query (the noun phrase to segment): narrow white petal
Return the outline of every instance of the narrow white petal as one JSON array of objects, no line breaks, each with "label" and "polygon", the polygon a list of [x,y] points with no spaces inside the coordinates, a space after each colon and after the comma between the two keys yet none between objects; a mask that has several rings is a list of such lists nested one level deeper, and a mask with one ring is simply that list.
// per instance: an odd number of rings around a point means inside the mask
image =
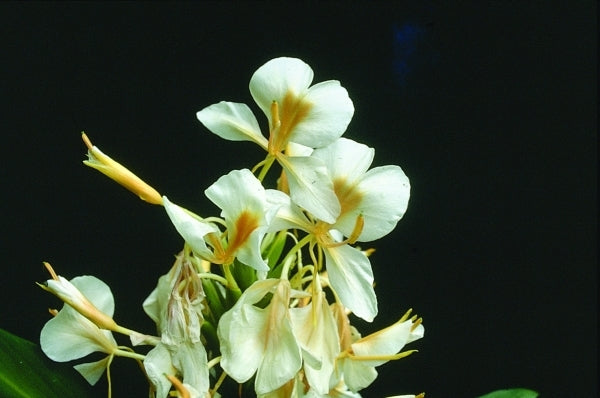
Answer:
[{"label": "narrow white petal", "polygon": [[309,65],[299,59],[295,58],[281,57],[269,61],[259,68],[253,75],[250,81],[250,91],[253,97],[256,102],[266,115],[270,124],[271,120],[270,108],[273,101],[276,101],[281,104],[285,96],[289,91],[297,95],[306,91],[313,79],[313,72]]},{"label": "narrow white petal", "polygon": [[179,233],[198,255],[210,260],[212,253],[207,246],[204,237],[207,233],[218,232],[218,228],[212,224],[198,220],[189,214],[189,213],[179,206],[170,202],[165,195],[163,197],[163,205],[171,221]]},{"label": "narrow white petal", "polygon": [[196,390],[205,393],[209,390],[209,372],[207,364],[207,354],[203,344],[201,342],[195,343],[188,342],[175,346],[170,346],[173,366],[183,375],[183,382],[192,386]]},{"label": "narrow white petal", "polygon": [[109,356],[101,360],[94,362],[79,364],[73,367],[87,380],[90,385],[95,385],[102,375],[106,369],[111,356]]},{"label": "narrow white petal", "polygon": [[310,386],[321,394],[326,394],[329,390],[329,384],[334,368],[335,361],[340,352],[340,347],[337,327],[330,308],[322,291],[309,306],[291,309],[290,312],[294,331],[304,350],[318,360],[318,364],[311,363],[304,358],[304,370]]},{"label": "narrow white petal", "polygon": [[357,316],[369,322],[373,320],[377,313],[377,301],[373,286],[374,280],[370,262],[365,254],[359,250],[347,245],[330,248],[325,248],[326,266],[331,285],[340,298],[343,304]]},{"label": "narrow white petal", "polygon": [[302,102],[311,104],[310,109],[306,116],[295,126],[288,140],[293,142],[314,148],[319,148],[330,144],[340,137],[346,130],[353,116],[354,110],[354,106],[348,95],[346,89],[342,87],[338,81],[332,80],[328,80],[317,84],[311,87],[302,99]]},{"label": "narrow white petal", "polygon": [[197,118],[201,122],[213,133],[225,139],[235,141],[251,141],[256,143],[266,150],[267,148],[267,140],[261,133],[260,128],[256,119],[249,107],[245,104],[222,101],[207,107],[197,113]]},{"label": "narrow white petal", "polygon": [[[388,327],[363,338],[352,344],[352,350],[356,356],[389,356],[398,353],[407,344],[412,326],[412,321],[408,320],[403,322],[398,322]],[[385,360],[373,360],[371,361],[360,361],[364,364],[370,366],[378,366],[388,361]]]},{"label": "narrow white petal", "polygon": [[144,360],[144,367],[148,376],[148,377],[156,389],[156,398],[166,398],[171,388],[171,383],[165,375],[176,375],[176,369],[172,366],[170,353],[166,346],[160,343],[150,351],[149,351]]},{"label": "narrow white petal", "polygon": [[309,212],[322,221],[333,224],[337,218],[341,210],[339,202],[333,188],[333,183],[324,164],[318,159],[311,157],[291,157],[281,156],[277,158],[285,171],[290,189],[290,194],[292,201]]}]

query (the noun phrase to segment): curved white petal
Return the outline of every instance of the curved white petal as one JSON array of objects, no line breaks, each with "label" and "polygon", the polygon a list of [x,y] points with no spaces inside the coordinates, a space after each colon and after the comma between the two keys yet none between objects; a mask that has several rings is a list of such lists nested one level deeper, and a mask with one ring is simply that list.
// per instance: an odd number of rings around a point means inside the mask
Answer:
[{"label": "curved white petal", "polygon": [[374,279],[370,263],[367,257],[363,252],[348,245],[344,245],[337,247],[325,247],[326,265],[329,280],[332,287],[340,298],[343,304],[357,316],[369,322],[373,320],[377,313],[377,301],[373,286]]},{"label": "curved white petal", "polygon": [[238,217],[242,212],[248,211],[261,217],[261,221],[264,217],[264,208],[266,200],[265,195],[265,190],[261,183],[253,174],[249,169],[242,169],[240,170],[234,170],[223,176],[205,190],[205,195],[222,210],[221,215],[226,220],[232,220]]},{"label": "curved white petal", "polygon": [[360,361],[355,361],[348,359],[343,360],[342,368],[344,380],[349,389],[353,391],[358,391],[370,385],[377,377],[378,373],[374,367],[365,365]]},{"label": "curved white petal", "polygon": [[107,284],[93,276],[86,275],[73,278],[70,282],[99,310],[110,317],[112,317],[114,313],[114,298],[110,288]]},{"label": "curved white petal", "polygon": [[291,309],[290,313],[295,334],[302,345],[303,350],[318,360],[318,364],[312,364],[304,357],[304,370],[310,387],[321,394],[327,394],[336,359],[340,352],[340,346],[337,328],[335,320],[323,292],[320,292],[309,306]]},{"label": "curved white petal", "polygon": [[213,256],[213,254],[206,244],[204,236],[209,233],[214,233],[219,231],[217,227],[209,223],[201,221],[191,215],[184,209],[177,205],[170,202],[166,196],[163,196],[163,205],[171,221],[179,233],[198,255],[210,261]]},{"label": "curved white petal", "polygon": [[[259,394],[266,393],[275,390],[293,377],[301,367],[301,353],[292,331],[288,313],[290,290],[289,282],[275,279],[269,279],[256,282],[245,291],[233,308],[223,315],[219,323],[217,331],[221,345],[221,366],[232,378],[241,383],[245,382],[256,372],[255,390]],[[274,293],[270,303],[266,308],[259,308],[254,305],[269,293]]]},{"label": "curved white petal", "polygon": [[209,371],[207,363],[207,354],[203,344],[200,342],[195,343],[187,342],[174,346],[170,346],[173,366],[182,374],[184,383],[191,385],[197,391],[205,393],[209,390]]},{"label": "curved white petal", "polygon": [[424,334],[424,325],[420,324],[410,332],[409,339],[408,337],[407,343],[423,338]]},{"label": "curved white petal", "polygon": [[266,115],[271,126],[271,113],[270,111],[272,102],[276,101],[281,104],[287,93],[291,92],[297,95],[304,92],[309,87],[313,77],[313,72],[309,65],[297,58],[281,57],[269,61],[259,68],[252,76],[249,87],[251,94],[256,102]]},{"label": "curved white petal", "polygon": [[360,197],[360,200],[354,208],[350,209],[342,214],[334,226],[348,236],[352,231],[356,222],[356,218],[361,214],[364,218],[364,227],[357,241],[370,241],[378,239],[390,233],[395,227],[406,211],[410,195],[410,185],[409,180],[400,167],[391,165],[373,168],[366,173],[355,187],[355,195]]},{"label": "curved white petal", "polygon": [[196,114],[199,121],[213,133],[225,139],[235,141],[251,141],[256,143],[266,150],[267,148],[267,139],[262,135],[257,121],[254,115],[250,109],[246,104],[222,101],[216,104],[211,105],[203,109]]},{"label": "curved white petal", "polygon": [[90,385],[95,385],[102,375],[108,366],[111,357],[109,356],[105,358],[95,362],[86,363],[75,365],[74,364],[74,368],[87,380]]},{"label": "curved white petal", "polygon": [[298,206],[291,202],[291,198],[283,192],[277,190],[267,189],[267,201],[277,208],[276,216],[270,221],[268,232],[275,232],[287,229],[300,229],[305,231],[309,231],[313,224],[309,221],[304,213]]},{"label": "curved white petal", "polygon": [[265,190],[259,180],[247,169],[232,171],[218,180],[205,191],[207,197],[222,209],[221,215],[226,219],[228,234],[228,250],[233,251],[240,261],[260,271],[267,271],[268,267],[261,256],[260,246],[268,225],[268,218],[275,216],[276,210],[267,201]]},{"label": "curved white petal", "polygon": [[313,156],[322,160],[328,169],[333,180],[342,180],[348,185],[353,185],[366,173],[372,162],[374,157],[374,149],[362,144],[346,138],[340,138],[326,147],[317,149],[313,152]]},{"label": "curved white petal", "polygon": [[268,393],[280,387],[295,376],[302,366],[302,359],[300,347],[293,332],[289,314],[289,303],[291,287],[287,280],[282,280],[277,285],[270,303],[266,308],[266,324],[264,350],[262,361],[258,369],[255,382],[255,389],[258,394]]},{"label": "curved white petal", "polygon": [[171,388],[171,383],[165,375],[176,375],[176,370],[172,365],[170,352],[163,343],[160,343],[146,354],[146,358],[144,360],[144,366],[148,377],[156,389],[156,398],[166,398],[168,395]]},{"label": "curved white petal", "polygon": [[327,145],[333,142],[341,136],[346,130],[353,116],[354,110],[353,104],[349,97],[346,89],[342,87],[338,81],[332,80],[328,80],[317,84],[311,87],[301,100],[304,104],[311,104],[307,113],[294,127],[289,136],[289,141],[315,148],[319,148]]},{"label": "curved white petal", "polygon": [[55,361],[63,362],[83,357],[93,352],[104,352],[110,354],[117,345],[110,331],[100,329],[89,320],[66,304],[60,312],[53,318],[48,321],[42,329],[40,336],[40,344],[43,351],[49,358]]},{"label": "curved white petal", "polygon": [[266,229],[267,228],[262,227],[254,230],[248,237],[244,245],[239,247],[236,253],[238,260],[258,271],[268,271],[269,267],[262,257],[261,252],[261,245]]},{"label": "curved white petal", "polygon": [[245,291],[233,307],[222,316],[219,322],[217,332],[219,338],[222,358],[220,364],[227,374],[240,383],[247,381],[257,370],[261,362],[264,348],[264,333],[266,322],[265,309],[258,308],[253,305],[272,290],[279,281],[272,279],[268,279],[256,282]]},{"label": "curved white petal", "polygon": [[[399,352],[407,344],[411,330],[413,324],[411,320],[400,322],[394,324],[360,339],[352,344],[352,350],[355,356],[359,357],[364,356],[390,356]],[[371,361],[360,360],[362,364],[370,366],[378,366],[384,364],[388,360],[369,360]]]},{"label": "curved white petal", "polygon": [[335,222],[341,210],[339,202],[333,188],[333,184],[326,168],[322,161],[316,158],[310,157],[287,157],[282,155],[277,157],[285,172],[287,177],[290,190],[290,196],[293,202],[311,213],[320,220],[331,224]]}]

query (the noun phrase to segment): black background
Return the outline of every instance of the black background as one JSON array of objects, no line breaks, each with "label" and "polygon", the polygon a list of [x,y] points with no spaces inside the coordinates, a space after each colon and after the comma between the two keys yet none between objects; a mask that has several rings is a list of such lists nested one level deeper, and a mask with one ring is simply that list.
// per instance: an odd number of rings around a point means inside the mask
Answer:
[{"label": "black background", "polygon": [[[377,243],[373,263],[381,312],[373,324],[358,324],[365,333],[393,323],[409,306],[425,318],[426,338],[414,345],[420,353],[379,368],[380,378],[363,396],[372,397],[426,391],[428,397],[473,397],[498,388],[527,387],[540,391],[544,397],[597,396],[596,143],[596,2],[588,1],[567,2],[561,7],[549,7],[547,2],[507,2],[489,1],[443,5],[431,2],[399,3],[0,3],[2,167],[2,210],[0,327],[35,341],[47,317],[46,308],[60,304],[33,283],[48,278],[40,262],[48,261],[65,277],[91,273],[109,283],[116,297],[116,321],[152,333],[153,323],[143,315],[140,304],[169,266],[182,243],[162,209],[142,202],[100,174],[81,165],[86,150],[78,135],[84,129],[96,145],[135,171],[172,200],[205,214],[218,211],[204,197],[203,190],[229,169],[253,166],[264,155],[254,144],[226,142],[209,133],[195,118],[195,112],[220,100],[246,102],[264,122],[247,91],[250,75],[267,60],[282,55],[300,57],[315,69],[315,82],[337,78],[348,90],[357,110],[345,136],[377,148],[375,165],[399,164],[411,179],[412,193],[408,212],[395,231]],[[145,382],[133,363],[117,359],[113,376],[116,396],[144,396]]]}]

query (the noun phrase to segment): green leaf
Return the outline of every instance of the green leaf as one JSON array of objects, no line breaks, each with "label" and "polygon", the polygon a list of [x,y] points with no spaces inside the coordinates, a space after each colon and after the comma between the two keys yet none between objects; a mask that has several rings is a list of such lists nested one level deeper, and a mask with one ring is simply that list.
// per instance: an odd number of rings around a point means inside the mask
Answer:
[{"label": "green leaf", "polygon": [[539,395],[537,392],[527,389],[517,388],[515,389],[507,389],[494,391],[477,398],[535,398]]},{"label": "green leaf", "polygon": [[65,397],[89,397],[93,395],[91,387],[85,381],[71,366],[54,362],[48,359],[37,345],[1,329],[0,330],[0,396],[10,398]]}]

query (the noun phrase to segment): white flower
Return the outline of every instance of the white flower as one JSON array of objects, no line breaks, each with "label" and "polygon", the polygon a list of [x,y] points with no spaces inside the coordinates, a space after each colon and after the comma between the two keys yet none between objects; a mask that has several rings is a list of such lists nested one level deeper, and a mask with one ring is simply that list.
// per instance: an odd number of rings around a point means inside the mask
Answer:
[{"label": "white flower", "polygon": [[[378,311],[376,297],[373,286],[374,278],[370,262],[365,253],[349,245],[357,241],[369,241],[380,238],[390,232],[395,226],[406,210],[410,193],[410,185],[407,177],[398,166],[388,166],[378,167],[368,170],[374,155],[374,149],[347,139],[341,138],[328,146],[314,150],[310,157],[321,160],[332,179],[336,196],[341,206],[339,217],[331,223],[320,220],[315,222],[308,219],[299,207],[295,207],[283,194],[276,197],[280,204],[280,208],[271,228],[297,228],[314,235],[316,242],[324,253],[329,281],[345,306],[358,316],[368,321],[372,321]],[[338,231],[349,239],[340,240]]]},{"label": "white flower", "polygon": [[[93,352],[102,352],[109,355],[100,361],[74,366],[92,386],[96,383],[104,371],[109,365],[113,355],[118,349],[116,342],[110,331],[102,329],[78,312],[70,305],[66,303],[57,315],[48,321],[43,328],[40,335],[40,344],[43,351],[51,360],[63,362],[81,358]],[[64,292],[72,298],[72,302],[84,302],[89,303],[98,311],[110,319],[114,312],[114,300],[109,287],[102,281],[92,276],[80,276],[73,278],[70,282],[60,276],[58,281],[52,280],[48,281],[49,288]]]},{"label": "white flower", "polygon": [[197,117],[209,130],[225,139],[239,141],[243,140],[257,143],[279,162],[285,171],[293,201],[323,220],[333,222],[341,210],[334,195],[332,184],[323,165],[316,158],[291,156],[286,153],[290,144],[300,144],[310,148],[320,148],[333,142],[344,133],[354,113],[354,108],[346,90],[335,80],[325,81],[312,86],[313,72],[309,65],[296,58],[281,57],[268,61],[255,72],[250,81],[250,91],[255,101],[267,117],[269,124],[269,137],[267,141],[262,134],[255,117],[249,108],[244,104],[224,102],[212,105],[198,112]]},{"label": "white flower", "polygon": [[[301,367],[302,363],[301,349],[293,332],[289,313],[290,285],[287,280],[268,279],[257,281],[247,289],[233,307],[221,317],[217,331],[221,346],[222,358],[220,364],[227,374],[240,383],[244,383],[256,373],[255,388],[257,394],[265,394],[276,390],[294,377]],[[264,309],[255,305],[271,292],[271,301]]]},{"label": "white flower", "polygon": [[279,195],[272,194],[271,199],[280,206],[277,215],[271,224],[270,231],[282,229],[300,229],[312,235],[319,248],[324,252],[329,283],[346,307],[358,316],[370,322],[377,314],[377,301],[373,286],[374,279],[370,262],[365,253],[349,245],[345,242],[340,242],[330,224],[319,221],[309,220],[300,208],[291,202],[288,196],[279,191]]},{"label": "white flower", "polygon": [[226,239],[221,239],[218,227],[193,215],[188,211],[170,202],[167,198],[163,197],[164,206],[171,220],[180,234],[199,256],[215,264],[231,264],[236,257],[241,262],[260,271],[267,271],[269,268],[261,256],[260,246],[269,223],[276,211],[267,200],[267,193],[258,179],[247,169],[235,170],[220,178],[205,191],[207,197],[222,209],[221,215],[224,219],[227,228]]},{"label": "white flower", "polygon": [[351,237],[355,231],[357,218],[361,216],[363,225],[357,236],[353,237],[353,241],[370,241],[378,239],[386,235],[393,230],[406,211],[410,195],[410,182],[400,167],[393,165],[378,167],[369,170],[374,156],[374,149],[367,146],[345,138],[341,138],[328,146],[315,150],[311,155],[323,161],[333,181],[335,192],[341,206],[341,213],[331,228],[341,231],[346,237]]},{"label": "white flower", "polygon": [[[399,352],[408,343],[423,337],[424,329],[420,318],[413,317],[409,319],[410,309],[399,321],[388,327],[356,340],[346,347],[336,363],[336,368],[339,378],[343,380],[351,391],[357,391],[370,385],[377,378],[377,372],[374,368],[392,360],[399,359],[412,354],[415,350]],[[342,312],[336,311],[337,316],[344,316]]]}]

